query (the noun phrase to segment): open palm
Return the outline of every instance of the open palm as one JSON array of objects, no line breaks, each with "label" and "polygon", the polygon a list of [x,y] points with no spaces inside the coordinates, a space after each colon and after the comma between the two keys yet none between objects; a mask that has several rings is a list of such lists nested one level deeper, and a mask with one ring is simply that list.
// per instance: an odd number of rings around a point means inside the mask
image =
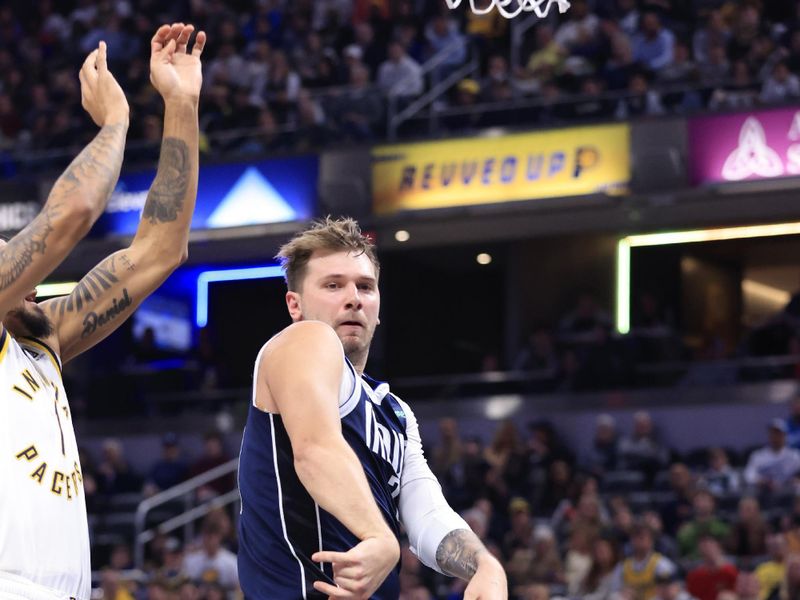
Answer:
[{"label": "open palm", "polygon": [[151,39],[150,81],[165,100],[176,97],[183,97],[198,100],[202,81],[202,75],[200,58],[206,41],[205,32],[198,32],[192,50],[188,53],[188,43],[195,26],[177,23],[170,25],[162,25]]}]

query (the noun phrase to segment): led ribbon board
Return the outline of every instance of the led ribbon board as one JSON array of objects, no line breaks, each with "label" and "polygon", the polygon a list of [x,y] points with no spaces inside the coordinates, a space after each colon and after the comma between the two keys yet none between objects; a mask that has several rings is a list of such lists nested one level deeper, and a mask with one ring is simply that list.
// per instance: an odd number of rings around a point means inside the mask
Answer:
[{"label": "led ribbon board", "polygon": [[687,123],[690,177],[693,184],[718,183],[777,178],[800,175],[800,111],[796,108],[782,108],[770,110],[692,118]]}]

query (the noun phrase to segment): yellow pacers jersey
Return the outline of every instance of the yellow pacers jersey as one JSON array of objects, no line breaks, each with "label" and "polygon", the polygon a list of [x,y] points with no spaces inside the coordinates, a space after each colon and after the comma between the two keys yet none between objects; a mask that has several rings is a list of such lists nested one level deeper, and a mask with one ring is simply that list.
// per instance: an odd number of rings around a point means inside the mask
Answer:
[{"label": "yellow pacers jersey", "polygon": [[60,359],[42,342],[26,338],[12,338],[4,327],[0,339],[0,483],[0,589],[4,580],[27,581],[52,591],[55,597],[89,600],[91,586],[90,553],[86,508],[78,451],[72,423],[72,417],[62,381]]}]

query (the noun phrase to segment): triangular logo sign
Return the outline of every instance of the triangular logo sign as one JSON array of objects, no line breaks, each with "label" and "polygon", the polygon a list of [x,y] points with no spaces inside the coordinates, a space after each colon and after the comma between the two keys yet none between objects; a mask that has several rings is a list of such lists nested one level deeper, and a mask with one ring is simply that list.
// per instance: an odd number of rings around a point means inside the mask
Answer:
[{"label": "triangular logo sign", "polygon": [[256,168],[251,166],[242,175],[222,200],[212,214],[206,219],[206,226],[210,228],[218,228],[291,221],[297,218],[296,212],[282,197],[262,174]]}]

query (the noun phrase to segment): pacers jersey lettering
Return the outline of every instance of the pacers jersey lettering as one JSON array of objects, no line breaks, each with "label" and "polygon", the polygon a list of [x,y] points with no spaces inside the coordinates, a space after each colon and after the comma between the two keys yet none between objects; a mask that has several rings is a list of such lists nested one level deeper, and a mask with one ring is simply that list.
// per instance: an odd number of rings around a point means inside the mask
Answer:
[{"label": "pacers jersey lettering", "polygon": [[6,572],[70,597],[88,600],[90,593],[89,541],[82,473],[70,408],[62,382],[60,361],[53,351],[40,341],[26,338],[13,339],[4,328],[0,337],[0,478],[5,483],[0,490],[0,553],[0,581]]},{"label": "pacers jersey lettering", "polygon": [[[360,541],[336,519],[317,505],[302,485],[295,471],[290,440],[279,415],[264,412],[251,405],[242,443],[239,468],[239,483],[242,505],[240,524],[239,577],[243,592],[248,599],[298,600],[327,598],[312,587],[315,580],[333,580],[330,564],[318,565],[309,559],[317,550],[348,551]],[[387,522],[399,537],[398,499],[406,444],[406,424],[405,415],[398,401],[389,391],[388,385],[357,374],[351,365],[346,361],[339,407],[343,436],[360,460],[375,500]],[[376,600],[396,600],[399,595],[399,564],[372,597]]]}]

